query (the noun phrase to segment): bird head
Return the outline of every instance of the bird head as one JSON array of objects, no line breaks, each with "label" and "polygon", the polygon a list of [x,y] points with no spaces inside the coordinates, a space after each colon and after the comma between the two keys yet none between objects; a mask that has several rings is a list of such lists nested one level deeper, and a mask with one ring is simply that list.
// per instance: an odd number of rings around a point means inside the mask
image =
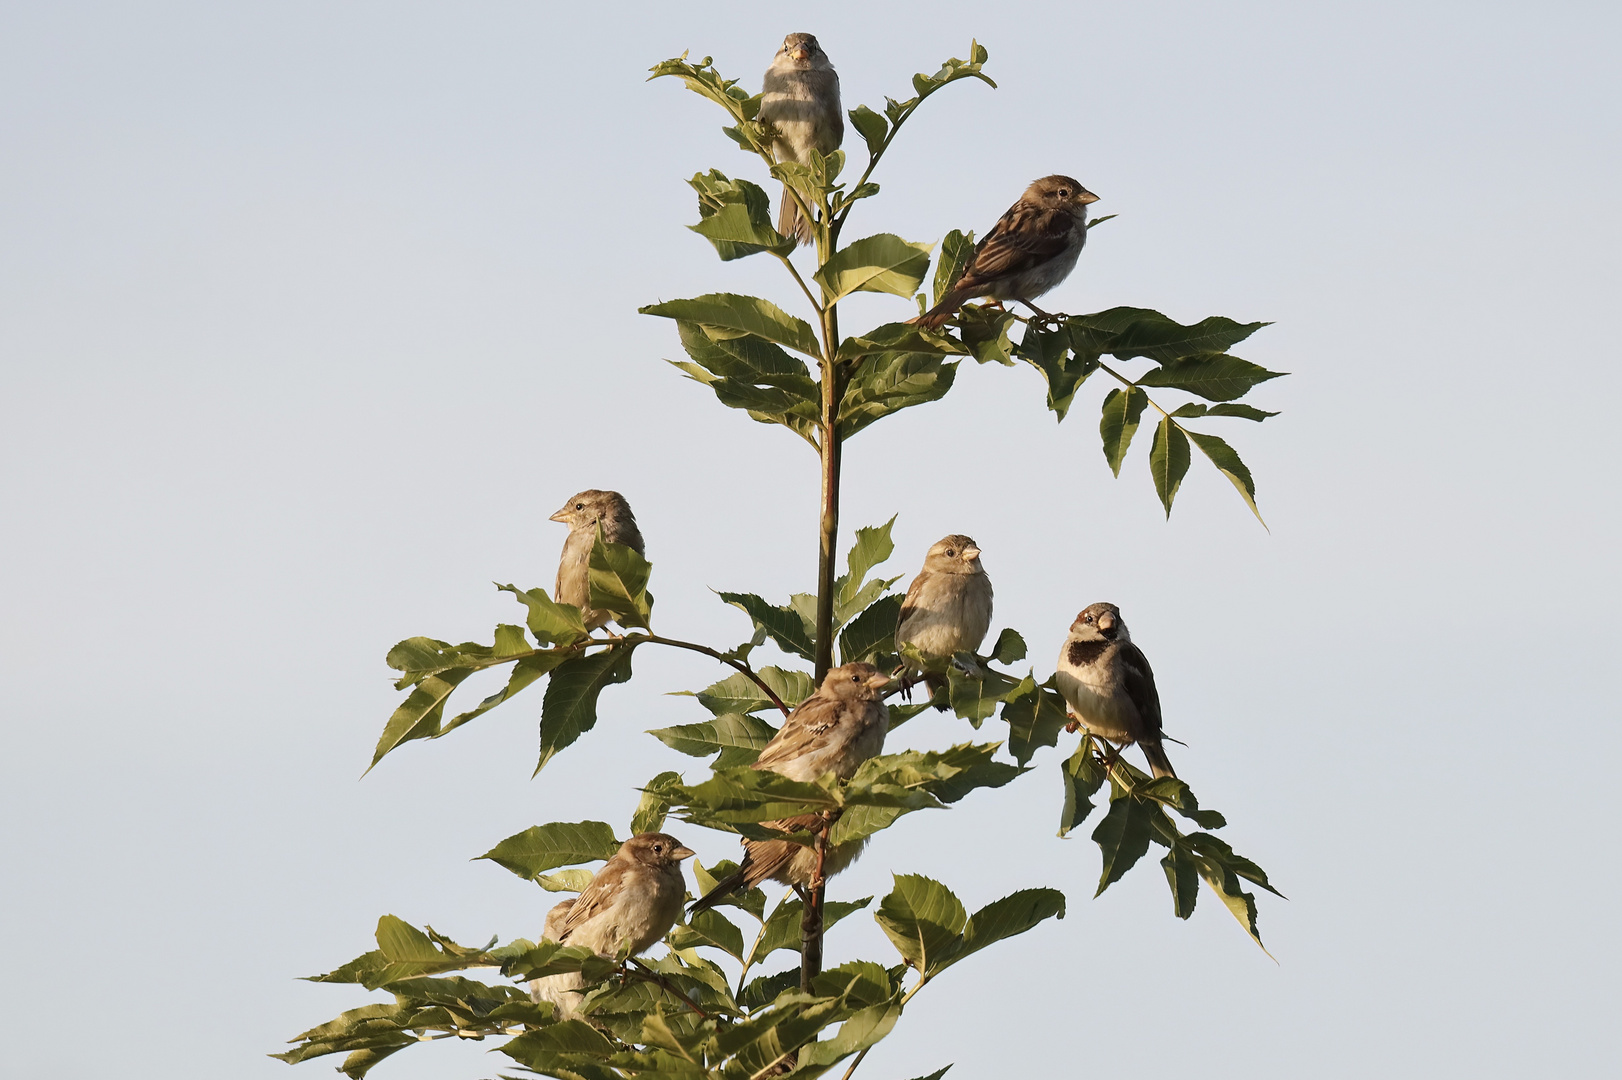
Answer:
[{"label": "bird head", "polygon": [[1084,640],[1130,641],[1130,636],[1115,603],[1099,602],[1088,606],[1078,614],[1070,629],[1070,635],[1073,639]]},{"label": "bird head", "polygon": [[891,681],[890,677],[872,664],[858,661],[830,669],[824,678],[820,691],[837,698],[852,700],[879,700]]},{"label": "bird head", "polygon": [[1047,209],[1068,211],[1077,214],[1085,215],[1085,207],[1098,200],[1098,196],[1087,190],[1079,181],[1067,176],[1056,174],[1034,181],[1025,193],[1024,200]]},{"label": "bird head", "polygon": [[611,515],[628,516],[630,512],[627,501],[618,492],[593,489],[588,489],[578,493],[567,501],[549,520],[566,524],[573,530],[594,528],[598,522]]},{"label": "bird head", "polygon": [[932,546],[926,556],[924,569],[940,572],[958,574],[983,574],[984,569],[980,562],[980,549],[972,538],[961,534],[953,534],[945,537]]},{"label": "bird head", "polygon": [[778,54],[778,60],[787,62],[791,66],[802,69],[827,69],[831,66],[816,37],[808,33],[790,33],[785,39],[783,45]]},{"label": "bird head", "polygon": [[619,853],[626,855],[645,865],[656,868],[669,868],[678,866],[681,861],[696,854],[672,836],[662,833],[643,833],[632,837],[621,846]]}]

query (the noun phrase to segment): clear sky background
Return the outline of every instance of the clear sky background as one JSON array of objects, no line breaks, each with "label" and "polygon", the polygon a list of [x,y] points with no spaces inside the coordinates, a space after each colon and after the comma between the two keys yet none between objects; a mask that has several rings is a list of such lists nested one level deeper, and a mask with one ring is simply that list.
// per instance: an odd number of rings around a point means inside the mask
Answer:
[{"label": "clear sky background", "polygon": [[[532,782],[539,689],[435,744],[410,745],[358,780],[396,696],[382,655],[403,636],[479,639],[520,612],[490,581],[550,586],[563,530],[546,516],[581,487],[623,490],[643,523],[665,631],[730,646],[748,626],[710,587],[784,595],[813,583],[816,465],[799,440],[726,410],[660,360],[679,355],[672,324],[635,314],[640,304],[724,289],[796,298],[760,259],[721,265],[700,237],[687,176],[710,167],[761,178],[720,131],[720,110],[645,69],[688,49],[753,87],[785,31],[815,31],[840,71],[847,107],[910,94],[908,78],[982,40],[1001,90],[964,82],[932,100],[898,144],[849,229],[935,242],[951,228],[985,230],[1035,176],[1075,174],[1114,212],[1048,307],[1276,320],[1236,351],[1289,375],[1248,399],[1283,416],[1218,424],[1254,469],[1266,533],[1216,472],[1197,460],[1168,524],[1147,477],[1147,429],[1117,481],[1098,450],[1096,379],[1057,426],[1033,370],[964,367],[952,396],[863,433],[848,447],[845,530],[899,515],[893,573],[914,573],[928,544],[951,530],[976,536],[997,589],[997,624],[1024,632],[1040,679],[1081,605],[1116,600],[1157,670],[1178,769],[1291,900],[1260,899],[1266,957],[1208,894],[1185,924],[1152,861],[1092,901],[1100,859],[1086,832],[1058,841],[1056,751],[1019,783],[886,832],[833,893],[883,893],[891,869],[943,878],[973,907],[1021,886],[1062,887],[1070,915],[959,967],[920,997],[858,1075],[902,1080],[956,1061],[955,1074],[1313,1077],[1599,1075],[1614,1061],[1616,922],[1618,494],[1619,86],[1614,4],[834,4],[764,17],[731,4],[10,3],[0,9],[0,658],[7,743],[0,755],[0,916],[8,934],[0,1070],[8,1076],[285,1077],[325,1075],[336,1059],[290,1068],[262,1055],[368,995],[295,981],[365,952],[385,911],[467,941],[537,935],[549,896],[475,856],[531,823],[599,817],[623,827],[647,776],[696,765],[640,732],[701,717],[668,690],[702,687],[721,673],[701,657],[639,652],[636,681],[604,695],[599,729]],[[374,1075],[395,1080],[492,1076],[508,1059],[441,1042],[396,1056]],[[831,959],[890,951],[870,919],[857,915],[830,938]],[[898,732],[908,746],[968,738],[964,723],[940,717]],[[677,833],[710,860],[733,854],[733,839],[690,827]],[[846,322],[900,318],[905,301],[865,298]]]}]

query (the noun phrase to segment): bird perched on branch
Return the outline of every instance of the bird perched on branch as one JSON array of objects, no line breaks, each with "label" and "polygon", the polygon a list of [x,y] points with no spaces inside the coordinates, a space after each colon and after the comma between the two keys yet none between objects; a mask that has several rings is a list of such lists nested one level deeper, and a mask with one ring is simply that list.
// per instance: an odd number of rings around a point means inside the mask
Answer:
[{"label": "bird perched on branch", "polygon": [[[828,155],[842,144],[844,128],[838,77],[815,36],[807,33],[789,33],[764,76],[762,98],[756,120],[775,129],[778,134],[770,146],[777,161],[809,164],[811,150]],[[784,188],[777,229],[784,236],[797,237],[802,246],[813,240],[811,222],[805,219],[791,193]]]},{"label": "bird perched on branch", "polygon": [[[864,762],[880,753],[888,727],[888,711],[882,698],[890,678],[869,663],[857,662],[830,669],[818,690],[794,709],[779,732],[767,743],[752,768],[774,771],[795,781],[810,782],[829,772],[848,780]],[[802,888],[811,882],[817,863],[816,849],[787,840],[743,840],[744,856],[736,870],[691,906],[694,913],[707,909],[732,892],[753,888],[769,878]],[[865,839],[827,849],[823,877],[830,877],[854,861],[866,843]],[[820,815],[811,814],[761,823],[767,827],[788,833],[812,829],[822,822]]]},{"label": "bird perched on branch", "polygon": [[[666,833],[642,833],[624,842],[578,897],[560,902],[547,913],[543,939],[588,948],[599,956],[613,958],[627,948],[630,956],[639,954],[666,936],[680,915],[686,889],[680,862],[696,854]],[[562,1014],[574,1013],[583,998],[584,978],[576,971],[531,980],[532,1000],[553,1002]]]},{"label": "bird perched on branch", "polygon": [[1134,644],[1116,605],[1096,602],[1077,614],[1060,653],[1055,685],[1070,706],[1071,714],[1094,735],[1124,745],[1137,743],[1143,750],[1155,777],[1176,776],[1162,746],[1162,713],[1153,673],[1144,653]]},{"label": "bird perched on branch", "polygon": [[566,524],[571,529],[562,549],[554,593],[556,602],[575,605],[582,610],[587,630],[605,625],[613,617],[609,612],[590,608],[589,563],[599,524],[602,526],[605,542],[628,546],[645,556],[644,543],[628,503],[619,492],[590,489],[577,493],[549,519]]},{"label": "bird perched on branch", "polygon": [[1034,181],[977,246],[969,261],[939,304],[912,322],[936,329],[948,321],[965,301],[977,297],[989,297],[997,301],[1020,301],[1036,310],[1029,302],[1059,285],[1073,270],[1086,239],[1086,207],[1099,199],[1073,178],[1056,174]]},{"label": "bird perched on branch", "polygon": [[[980,561],[981,550],[971,537],[952,533],[934,544],[928,551],[921,573],[911,582],[900,612],[896,634],[897,647],[909,642],[925,654],[949,658],[959,650],[977,651],[989,629],[993,610],[993,587]],[[924,677],[932,695],[947,682],[940,672],[927,672]]]}]

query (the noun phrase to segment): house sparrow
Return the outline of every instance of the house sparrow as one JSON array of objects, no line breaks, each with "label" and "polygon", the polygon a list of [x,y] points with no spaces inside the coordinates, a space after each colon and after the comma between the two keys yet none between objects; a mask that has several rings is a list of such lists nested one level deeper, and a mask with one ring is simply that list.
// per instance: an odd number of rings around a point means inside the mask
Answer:
[{"label": "house sparrow", "polygon": [[1099,199],[1077,181],[1064,175],[1053,175],[1034,181],[977,246],[969,261],[940,303],[912,322],[934,329],[948,321],[966,300],[978,297],[1029,302],[1060,284],[1072,272],[1086,239],[1086,207]]},{"label": "house sparrow", "polygon": [[1074,715],[1093,735],[1122,744],[1136,743],[1142,747],[1155,777],[1176,776],[1162,746],[1162,713],[1152,670],[1144,654],[1133,644],[1116,604],[1096,602],[1083,610],[1074,620],[1059,656],[1055,683]]},{"label": "house sparrow", "polygon": [[[595,875],[592,881],[578,897],[560,902],[547,913],[543,938],[569,945],[583,946],[604,957],[614,957],[627,947],[632,955],[639,954],[663,938],[679,918],[687,887],[679,863],[695,853],[664,833],[643,833],[629,838]],[[554,1002],[561,1014],[575,1013],[583,997],[584,980],[576,971],[531,980],[531,999]]]},{"label": "house sparrow", "polygon": [[[849,779],[862,763],[881,752],[888,725],[888,711],[882,697],[890,678],[869,663],[857,662],[830,669],[816,693],[797,706],[763,749],[753,768],[771,770],[796,781],[811,782],[831,771],[841,779]],[[815,849],[786,840],[744,840],[744,856],[736,870],[693,904],[693,913],[709,908],[729,893],[754,887],[768,879],[803,887],[811,881],[817,862]],[[824,877],[833,875],[855,860],[866,843],[866,839],[828,849],[824,865]],[[767,827],[785,832],[808,830],[821,822],[819,815],[811,814],[761,823]]]},{"label": "house sparrow", "polygon": [[[959,650],[977,650],[990,627],[993,601],[992,585],[980,561],[981,550],[970,537],[954,533],[935,543],[927,553],[922,571],[911,583],[900,612],[896,634],[897,647],[909,642],[928,655],[949,658]],[[947,681],[940,673],[926,673],[925,680],[932,695]]]},{"label": "house sparrow", "polygon": [[[777,130],[771,149],[777,160],[808,164],[812,149],[827,156],[841,145],[844,131],[838,77],[814,35],[806,33],[789,34],[765,74],[757,120]],[[802,245],[812,242],[811,222],[804,220],[793,197],[785,190],[780,209],[778,230],[782,235],[797,237]]]},{"label": "house sparrow", "polygon": [[581,607],[587,630],[603,626],[613,617],[609,612],[589,608],[589,562],[600,522],[606,542],[628,546],[645,555],[644,544],[628,502],[618,492],[588,489],[576,495],[548,519],[569,525],[570,531],[562,550],[554,593],[555,601]]}]

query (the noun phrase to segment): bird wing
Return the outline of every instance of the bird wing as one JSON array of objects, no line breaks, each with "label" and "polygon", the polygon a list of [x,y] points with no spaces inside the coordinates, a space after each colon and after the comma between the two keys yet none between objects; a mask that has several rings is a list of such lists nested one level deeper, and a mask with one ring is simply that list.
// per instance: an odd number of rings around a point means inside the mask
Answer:
[{"label": "bird wing", "polygon": [[1124,688],[1143,722],[1145,734],[1157,741],[1162,735],[1162,717],[1160,703],[1152,669],[1145,655],[1132,642],[1124,642],[1119,649]]},{"label": "bird wing", "polygon": [[928,572],[923,570],[911,583],[898,616],[897,631],[897,644],[899,648],[901,628],[906,624],[909,617],[917,608],[921,598]]},{"label": "bird wing", "polygon": [[[743,874],[744,888],[753,888],[768,880],[772,879],[786,867],[802,849],[802,845],[786,840],[746,841],[746,854],[739,871]],[[762,822],[762,826],[787,833],[810,831],[821,824],[820,815],[807,814],[785,819]]]},{"label": "bird wing", "polygon": [[557,940],[565,943],[571,932],[613,905],[625,887],[625,866],[613,863],[604,867],[576,900],[573,906],[564,917]]},{"label": "bird wing", "polygon": [[1022,202],[1010,208],[976,248],[973,256],[953,288],[957,290],[978,289],[991,282],[1012,276],[1040,265],[1064,252],[1074,222],[1068,213],[1028,205]]},{"label": "bird wing", "polygon": [[840,715],[839,702],[813,695],[793,711],[780,731],[768,742],[754,764],[753,768],[781,771],[779,767],[820,749],[827,744],[829,734],[837,728]]}]

